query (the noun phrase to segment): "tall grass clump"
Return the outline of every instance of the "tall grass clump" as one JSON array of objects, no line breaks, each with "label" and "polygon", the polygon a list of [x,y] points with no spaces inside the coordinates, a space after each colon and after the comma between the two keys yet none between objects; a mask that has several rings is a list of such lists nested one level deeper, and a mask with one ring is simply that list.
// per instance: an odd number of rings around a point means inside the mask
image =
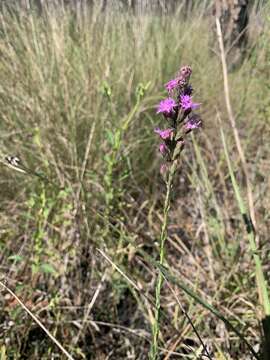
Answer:
[{"label": "tall grass clump", "polygon": [[[182,5],[174,14],[135,16],[132,12],[110,13],[102,10],[98,3],[78,15],[69,7],[52,7],[41,11],[3,8],[0,15],[0,118],[1,184],[0,191],[1,306],[0,357],[36,359],[69,356],[76,359],[148,359],[150,350],[153,358],[181,358],[245,359],[257,355],[263,341],[261,333],[261,308],[258,302],[254,267],[241,214],[235,198],[234,178],[244,195],[246,185],[226,110],[217,40],[211,35],[213,26],[206,1],[197,4],[190,14]],[[269,72],[269,22],[261,9],[263,31],[251,39],[243,64],[228,74],[232,106],[248,167],[261,246],[256,249],[266,281],[269,273],[269,245],[268,238],[269,210],[267,173],[269,169],[268,126],[270,109],[267,76]],[[196,92],[193,97],[201,103],[200,113],[205,125],[182,146],[183,134],[177,134],[174,124],[168,124],[169,131],[160,130],[168,119],[158,119],[156,105],[163,95],[160,84],[165,84],[180,64],[190,64],[193,70],[192,83]],[[153,140],[153,128],[165,142],[160,148],[164,160],[159,160]],[[181,166],[174,165],[174,151],[181,152]],[[170,167],[160,176],[159,164],[164,161]],[[224,138],[220,134],[217,112],[221,115]],[[168,192],[164,195],[164,178]]]}]

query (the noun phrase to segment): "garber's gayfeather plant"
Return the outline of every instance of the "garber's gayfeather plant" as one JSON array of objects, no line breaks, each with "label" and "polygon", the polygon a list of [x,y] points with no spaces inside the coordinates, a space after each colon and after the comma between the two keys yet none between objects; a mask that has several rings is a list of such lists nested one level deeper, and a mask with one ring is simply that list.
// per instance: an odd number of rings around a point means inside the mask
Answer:
[{"label": "garber's gayfeather plant", "polygon": [[[170,206],[170,202],[173,178],[176,171],[181,153],[184,147],[187,135],[195,129],[201,127],[202,123],[201,117],[193,111],[198,108],[200,104],[193,102],[192,96],[193,89],[189,82],[192,71],[190,66],[183,66],[180,70],[175,79],[170,80],[165,86],[168,93],[168,97],[160,102],[157,109],[157,114],[162,114],[166,123],[166,128],[162,130],[156,127],[155,131],[163,141],[159,146],[159,150],[165,161],[160,168],[166,182],[166,195],[164,205],[163,221],[160,239],[160,256],[159,261],[162,266],[164,262],[164,247],[167,235],[168,214]],[[158,358],[158,344],[160,313],[160,296],[163,280],[161,271],[159,271],[158,278],[156,283],[155,306],[155,317],[153,325],[153,340],[150,354],[150,358],[154,360]]]}]

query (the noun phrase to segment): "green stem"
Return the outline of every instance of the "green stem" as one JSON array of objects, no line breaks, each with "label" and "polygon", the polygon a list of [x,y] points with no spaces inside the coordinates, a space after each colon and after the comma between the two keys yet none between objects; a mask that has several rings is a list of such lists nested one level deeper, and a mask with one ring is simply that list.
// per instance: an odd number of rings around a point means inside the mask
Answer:
[{"label": "green stem", "polygon": [[[173,178],[175,172],[176,164],[175,160],[171,166],[166,184],[166,196],[164,204],[163,215],[163,220],[160,239],[159,265],[163,265],[164,261],[165,253],[165,242],[167,237],[168,215],[170,207],[171,199],[171,194]],[[155,317],[154,322],[152,328],[153,339],[149,357],[152,360],[158,359],[158,341],[160,326],[160,295],[163,283],[163,276],[161,271],[159,270],[156,284],[155,293]]]},{"label": "green stem", "polygon": [[[255,270],[257,286],[258,287],[259,299],[262,304],[264,308],[264,317],[269,317],[270,313],[270,302],[269,298],[267,281],[266,280],[263,271],[261,259],[259,255],[258,256],[258,251],[255,240],[256,238],[254,231],[251,231],[248,235],[250,246],[255,264]],[[241,216],[245,215],[247,214],[241,214],[243,215]]]}]

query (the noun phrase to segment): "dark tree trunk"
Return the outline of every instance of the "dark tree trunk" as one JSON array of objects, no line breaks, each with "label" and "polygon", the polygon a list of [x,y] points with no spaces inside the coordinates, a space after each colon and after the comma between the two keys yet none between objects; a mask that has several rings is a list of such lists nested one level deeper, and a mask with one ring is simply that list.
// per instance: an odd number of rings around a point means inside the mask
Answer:
[{"label": "dark tree trunk", "polygon": [[225,48],[228,53],[228,57],[229,63],[235,65],[239,63],[242,59],[245,52],[246,47],[248,39],[247,27],[249,19],[248,12],[248,6],[249,0],[215,0],[214,9],[214,14],[219,18],[221,25],[224,41]]}]

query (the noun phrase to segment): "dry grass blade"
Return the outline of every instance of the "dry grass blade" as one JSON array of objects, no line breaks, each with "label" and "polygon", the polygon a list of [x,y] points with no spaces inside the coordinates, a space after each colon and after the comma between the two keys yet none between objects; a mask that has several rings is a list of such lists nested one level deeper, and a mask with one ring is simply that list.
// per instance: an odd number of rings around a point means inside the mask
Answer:
[{"label": "dry grass blade", "polygon": [[[206,356],[211,360],[212,358],[210,354],[199,333],[196,328],[187,312],[186,312],[179,299],[173,288],[167,279],[165,279],[167,285],[172,293],[185,317],[186,317],[193,330],[201,344]],[[169,354],[168,354],[164,360],[168,360],[169,358]]]},{"label": "dry grass blade", "polygon": [[130,284],[135,289],[136,289],[139,293],[141,289],[138,287],[136,283],[132,280],[117,266],[103,251],[99,249],[96,250],[114,267]]},{"label": "dry grass blade", "polygon": [[208,310],[218,318],[223,321],[225,325],[233,331],[247,346],[255,358],[259,360],[259,356],[258,355],[250,344],[243,335],[239,332],[237,328],[220,313],[218,309],[214,307],[199,296],[195,293],[193,291],[180,281],[165,268],[158,263],[152,259],[149,258],[149,262],[150,261],[158,268],[159,268],[162,273],[162,274],[167,281],[170,281],[176,285],[192,298],[198,303]]},{"label": "dry grass blade", "polygon": [[26,306],[17,296],[14,292],[1,281],[0,280],[0,285],[13,297],[28,314],[41,328],[54,343],[62,352],[69,360],[75,360],[59,342],[49,331],[41,322]]},{"label": "dry grass blade", "polygon": [[[243,171],[244,172],[247,189],[248,200],[249,204],[249,209],[251,218],[255,232],[256,232],[256,220],[255,215],[254,203],[251,184],[250,182],[245,155],[242,147],[240,138],[231,104],[230,97],[230,92],[228,78],[228,73],[225,54],[220,22],[218,18],[216,18],[216,23],[217,33],[220,49],[221,58],[223,74],[224,86],[224,92],[228,117],[230,122],[238,152],[240,158]],[[259,246],[259,238],[257,232],[256,234],[256,242]]]},{"label": "dry grass blade", "polygon": [[[255,251],[254,247],[256,246],[259,247],[259,236],[257,232],[253,195],[252,192],[252,187],[250,182],[246,159],[241,143],[239,133],[236,124],[235,119],[232,108],[230,98],[230,92],[228,78],[228,73],[223,40],[220,22],[218,18],[216,18],[216,25],[217,33],[220,49],[221,58],[223,73],[224,87],[224,91],[227,110],[229,119],[240,159],[245,179],[247,190],[248,203],[249,209],[249,214],[241,214],[246,217],[244,219],[246,223],[248,233],[254,238],[254,243],[253,250]],[[268,293],[267,284],[265,280],[260,259],[256,254],[254,254],[255,258],[256,268],[256,274],[259,297],[260,302],[264,309],[265,314],[263,315],[270,316],[270,302]],[[239,194],[238,198],[238,203],[241,204],[241,197]],[[239,190],[237,186],[234,187]],[[236,193],[238,194],[238,190]]]}]

